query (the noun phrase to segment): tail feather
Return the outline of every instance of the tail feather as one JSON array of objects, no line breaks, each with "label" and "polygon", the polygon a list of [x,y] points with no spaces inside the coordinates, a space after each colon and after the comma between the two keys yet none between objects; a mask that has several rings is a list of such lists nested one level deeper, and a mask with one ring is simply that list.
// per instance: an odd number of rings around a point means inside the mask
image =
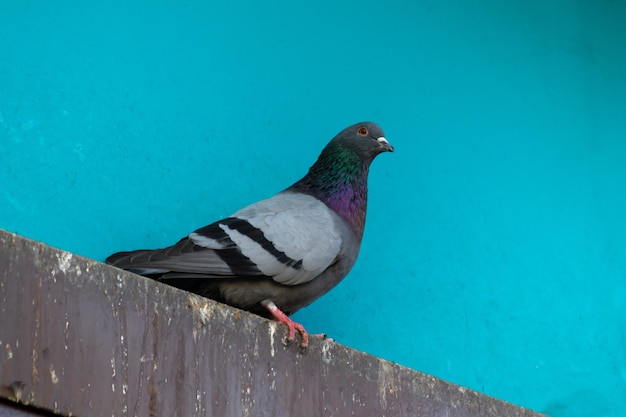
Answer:
[{"label": "tail feather", "polygon": [[211,278],[231,278],[238,275],[251,276],[257,276],[262,275],[255,265],[249,262],[242,266],[237,265],[237,274],[233,270],[229,262],[240,263],[242,259],[247,260],[237,248],[232,249],[216,250],[196,245],[190,239],[184,238],[176,244],[166,248],[154,250],[138,250],[126,252],[120,252],[110,255],[105,262],[110,265],[142,275],[158,276],[164,279],[170,278],[167,274],[171,274],[171,278],[191,277],[196,278],[200,277]]},{"label": "tail feather", "polygon": [[149,267],[141,267],[142,261],[143,260],[149,257],[152,250],[138,250],[134,251],[122,252],[115,253],[106,258],[105,262],[110,265],[141,275],[158,275],[170,272],[168,269]]}]

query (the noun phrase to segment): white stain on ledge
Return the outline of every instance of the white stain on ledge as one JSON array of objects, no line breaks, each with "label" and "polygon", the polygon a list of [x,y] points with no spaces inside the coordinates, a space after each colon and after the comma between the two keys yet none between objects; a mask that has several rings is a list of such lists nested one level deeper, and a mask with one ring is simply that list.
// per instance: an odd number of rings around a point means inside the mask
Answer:
[{"label": "white stain on ledge", "polygon": [[70,266],[72,257],[72,254],[68,252],[62,252],[59,258],[59,262],[58,265],[60,270],[65,273]]},{"label": "white stain on ledge", "polygon": [[7,353],[7,357],[8,359],[12,359],[13,357],[13,352],[9,343],[7,343],[5,347]]},{"label": "white stain on ledge", "polygon": [[275,357],[274,343],[276,327],[275,323],[270,322],[269,327],[270,345],[271,351],[270,349],[271,357]]},{"label": "white stain on ledge", "polygon": [[331,353],[330,344],[331,342],[327,340],[323,340],[322,343],[322,351],[321,349],[322,355],[322,361],[327,364],[329,364],[334,361],[333,360],[332,351]]},{"label": "white stain on ledge", "polygon": [[51,380],[53,384],[56,384],[60,381],[59,380],[55,371],[52,365],[51,364],[49,369]]}]

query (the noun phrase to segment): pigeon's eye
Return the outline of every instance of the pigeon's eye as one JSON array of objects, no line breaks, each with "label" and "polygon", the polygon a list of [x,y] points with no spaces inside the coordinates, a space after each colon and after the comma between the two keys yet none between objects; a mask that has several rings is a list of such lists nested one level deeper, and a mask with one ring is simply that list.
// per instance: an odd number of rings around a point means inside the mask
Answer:
[{"label": "pigeon's eye", "polygon": [[359,136],[366,136],[368,132],[368,131],[366,127],[360,127],[357,132]]}]

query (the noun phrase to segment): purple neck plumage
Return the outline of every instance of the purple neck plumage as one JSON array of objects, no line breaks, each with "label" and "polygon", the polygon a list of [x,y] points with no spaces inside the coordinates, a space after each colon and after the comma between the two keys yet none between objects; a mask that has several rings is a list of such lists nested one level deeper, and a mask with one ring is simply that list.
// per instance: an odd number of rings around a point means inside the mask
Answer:
[{"label": "purple neck plumage", "polygon": [[360,241],[362,237],[365,222],[367,203],[367,178],[371,160],[363,160],[351,150],[338,146],[328,146],[322,153],[316,162],[310,169],[307,175],[288,189],[290,190],[304,193],[314,196],[336,212],[349,224]]}]

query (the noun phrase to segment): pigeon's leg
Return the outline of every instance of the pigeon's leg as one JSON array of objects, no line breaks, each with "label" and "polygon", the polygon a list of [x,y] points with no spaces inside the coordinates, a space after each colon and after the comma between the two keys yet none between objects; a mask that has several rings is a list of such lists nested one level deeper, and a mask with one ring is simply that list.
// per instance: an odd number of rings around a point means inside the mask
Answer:
[{"label": "pigeon's leg", "polygon": [[302,337],[301,347],[305,349],[308,345],[308,334],[302,325],[298,323],[293,321],[283,312],[277,307],[273,301],[269,300],[263,300],[260,304],[264,307],[271,313],[275,320],[288,326],[289,332],[288,341],[290,342],[295,339],[295,330],[298,330]]}]

